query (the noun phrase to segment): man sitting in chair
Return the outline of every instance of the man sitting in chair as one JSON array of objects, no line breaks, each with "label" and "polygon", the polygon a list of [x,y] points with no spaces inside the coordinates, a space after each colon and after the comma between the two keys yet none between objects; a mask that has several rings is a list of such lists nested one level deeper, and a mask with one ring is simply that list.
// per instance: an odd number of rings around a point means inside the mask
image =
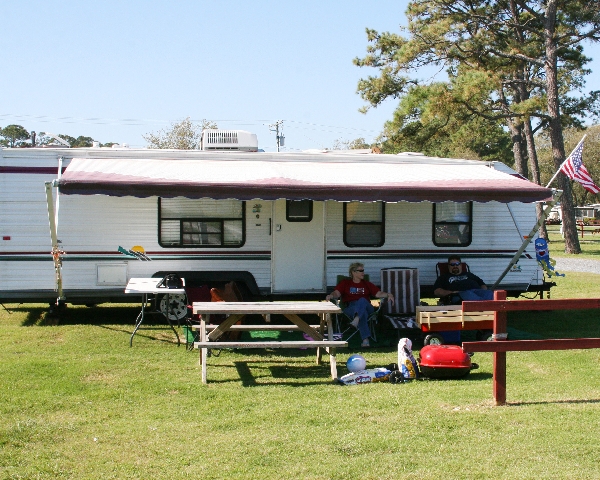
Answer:
[{"label": "man sitting in chair", "polygon": [[327,301],[340,298],[347,305],[343,312],[350,318],[352,318],[352,325],[359,330],[362,341],[361,347],[369,347],[370,329],[368,323],[369,315],[375,311],[370,301],[370,297],[383,298],[387,298],[394,305],[394,296],[390,293],[383,292],[375,285],[368,281],[364,280],[364,265],[361,263],[352,263],[349,268],[349,272],[350,278],[344,279],[337,285],[331,294],[326,296]]},{"label": "man sitting in chair", "polygon": [[443,299],[447,297],[449,304],[459,304],[463,301],[488,300],[493,300],[493,291],[487,289],[485,282],[479,277],[468,271],[463,272],[462,263],[460,257],[456,255],[451,255],[448,259],[448,273],[442,274],[438,277],[434,284],[434,295]]}]

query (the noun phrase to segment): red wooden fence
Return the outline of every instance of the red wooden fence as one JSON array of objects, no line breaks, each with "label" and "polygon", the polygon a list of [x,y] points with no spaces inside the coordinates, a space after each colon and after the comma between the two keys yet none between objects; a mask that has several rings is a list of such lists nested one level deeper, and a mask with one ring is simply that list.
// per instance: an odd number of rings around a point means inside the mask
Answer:
[{"label": "red wooden fence", "polygon": [[581,349],[600,348],[600,338],[558,339],[534,340],[506,340],[507,330],[507,311],[536,311],[586,309],[595,309],[600,308],[600,299],[524,300],[506,301],[506,291],[494,291],[494,300],[486,301],[470,301],[461,303],[463,312],[494,311],[493,341],[483,342],[463,342],[463,350],[467,352],[493,352],[493,394],[496,405],[504,405],[506,401],[506,351],[512,351],[567,350],[572,349]]}]

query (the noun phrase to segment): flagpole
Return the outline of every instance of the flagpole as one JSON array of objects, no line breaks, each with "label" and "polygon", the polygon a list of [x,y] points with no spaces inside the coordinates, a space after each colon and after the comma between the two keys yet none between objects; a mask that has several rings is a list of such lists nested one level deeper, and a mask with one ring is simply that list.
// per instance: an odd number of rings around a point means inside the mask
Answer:
[{"label": "flagpole", "polygon": [[580,141],[573,150],[570,155],[566,157],[566,159],[562,162],[560,166],[554,175],[548,183],[546,187],[547,189],[550,186],[560,172],[562,168],[562,167],[572,154],[579,146],[584,140],[587,135],[588,134],[584,134],[584,135]]}]

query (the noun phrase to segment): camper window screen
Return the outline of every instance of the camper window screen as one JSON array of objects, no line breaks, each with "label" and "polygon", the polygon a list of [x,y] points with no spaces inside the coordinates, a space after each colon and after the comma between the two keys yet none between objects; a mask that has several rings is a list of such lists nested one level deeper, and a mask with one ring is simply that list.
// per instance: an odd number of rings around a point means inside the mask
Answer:
[{"label": "camper window screen", "polygon": [[376,246],[383,246],[385,237],[384,221],[385,215],[385,204],[382,202],[348,202],[343,204],[344,222],[344,244],[349,247]]},{"label": "camper window screen", "polygon": [[437,246],[461,246],[465,247],[471,244],[472,238],[472,202],[464,203],[449,202],[437,203],[433,203],[433,216],[434,220],[433,227],[433,243]]},{"label": "camper window screen", "polygon": [[168,199],[160,197],[158,202],[159,214],[159,244],[164,247],[242,247],[245,241],[245,202],[234,200],[191,199],[180,198]]}]

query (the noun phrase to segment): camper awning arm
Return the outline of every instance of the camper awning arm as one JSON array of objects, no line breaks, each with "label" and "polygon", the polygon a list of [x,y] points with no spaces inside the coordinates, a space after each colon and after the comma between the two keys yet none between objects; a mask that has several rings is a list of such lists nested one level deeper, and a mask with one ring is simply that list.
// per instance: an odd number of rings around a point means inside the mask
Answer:
[{"label": "camper awning arm", "polygon": [[59,248],[58,244],[56,220],[52,189],[55,185],[55,181],[47,181],[45,185],[49,222],[52,247],[51,253],[53,258],[56,278],[56,289],[58,294],[57,301],[57,305],[64,300],[62,285],[62,260],[61,255],[63,252]]},{"label": "camper awning arm", "polygon": [[491,288],[496,289],[502,280],[513,266],[517,264],[522,253],[523,253],[534,237],[536,233],[549,214],[552,209],[559,200],[563,190],[553,190],[553,199],[548,205],[527,237],[525,237],[521,247],[513,257],[509,264]]}]

